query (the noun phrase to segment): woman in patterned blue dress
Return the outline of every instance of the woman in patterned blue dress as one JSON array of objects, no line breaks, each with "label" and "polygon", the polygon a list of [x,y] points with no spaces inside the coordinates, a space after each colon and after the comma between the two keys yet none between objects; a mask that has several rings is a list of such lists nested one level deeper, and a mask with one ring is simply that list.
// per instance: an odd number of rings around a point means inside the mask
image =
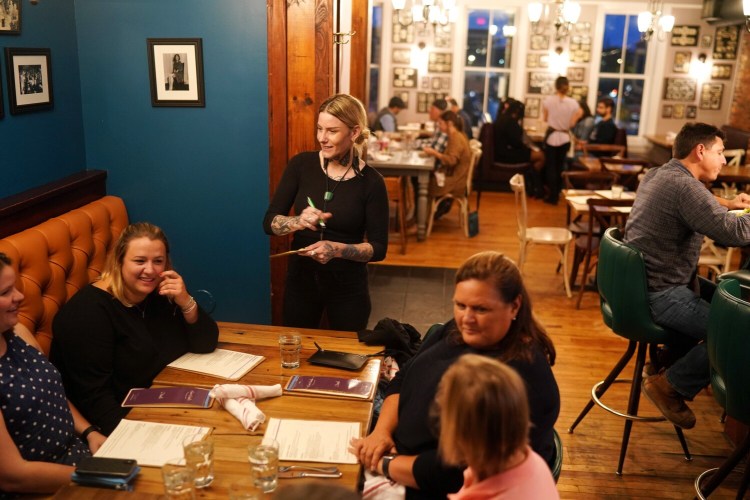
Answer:
[{"label": "woman in patterned blue dress", "polygon": [[67,400],[59,373],[41,352],[38,344],[28,330],[18,323],[18,308],[24,296],[15,286],[16,274],[8,257],[0,252],[0,499],[11,493],[51,493],[69,482],[75,465],[80,458],[96,451],[106,439],[95,427],[90,425]]}]

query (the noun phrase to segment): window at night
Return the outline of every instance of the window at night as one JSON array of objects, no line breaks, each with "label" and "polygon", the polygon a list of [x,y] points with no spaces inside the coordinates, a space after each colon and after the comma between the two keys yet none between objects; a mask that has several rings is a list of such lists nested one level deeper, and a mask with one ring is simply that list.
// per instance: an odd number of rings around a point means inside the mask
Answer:
[{"label": "window at night", "polygon": [[377,3],[372,6],[371,23],[371,39],[369,69],[369,90],[367,107],[370,112],[378,112],[378,100],[380,68],[382,40],[382,28],[383,8],[382,4]]}]

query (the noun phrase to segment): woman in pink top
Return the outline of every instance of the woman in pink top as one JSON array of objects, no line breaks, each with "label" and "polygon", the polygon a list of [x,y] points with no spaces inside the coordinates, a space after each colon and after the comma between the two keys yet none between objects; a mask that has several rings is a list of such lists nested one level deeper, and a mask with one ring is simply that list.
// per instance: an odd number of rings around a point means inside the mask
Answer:
[{"label": "woman in pink top", "polygon": [[467,353],[450,367],[441,380],[436,398],[436,407],[439,411],[440,422],[439,451],[445,463],[468,466],[464,473],[464,485],[458,493],[447,495],[450,500],[488,500],[528,498],[541,499],[558,499],[559,495],[549,468],[543,459],[528,446],[529,412],[526,391],[523,381],[513,369],[492,358]]}]

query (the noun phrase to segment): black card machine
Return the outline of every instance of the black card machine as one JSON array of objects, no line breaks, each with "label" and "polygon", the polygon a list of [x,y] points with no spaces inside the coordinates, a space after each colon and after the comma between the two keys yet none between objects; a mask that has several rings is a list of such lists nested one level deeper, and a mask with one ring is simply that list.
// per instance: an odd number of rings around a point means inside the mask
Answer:
[{"label": "black card machine", "polygon": [[364,355],[343,352],[337,351],[325,350],[315,343],[318,350],[307,360],[314,364],[333,367],[350,370],[360,370],[368,360],[368,356]]}]

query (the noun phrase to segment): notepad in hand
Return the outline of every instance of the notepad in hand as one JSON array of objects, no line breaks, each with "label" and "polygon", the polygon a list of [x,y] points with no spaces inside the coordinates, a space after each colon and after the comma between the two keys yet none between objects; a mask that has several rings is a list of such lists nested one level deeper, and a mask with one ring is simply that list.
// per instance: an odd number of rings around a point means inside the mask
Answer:
[{"label": "notepad in hand", "polygon": [[337,377],[313,376],[293,376],[289,381],[285,389],[292,392],[306,392],[367,399],[371,397],[374,387],[372,382],[356,379]]},{"label": "notepad in hand", "polygon": [[122,403],[121,407],[175,407],[208,408],[212,405],[214,399],[210,397],[210,389],[194,387],[176,386],[178,387],[140,388],[131,389]]},{"label": "notepad in hand", "polygon": [[266,358],[262,356],[254,355],[247,353],[222,349],[215,349],[213,352],[204,354],[188,353],[177,359],[167,366],[170,367],[222,378],[235,381],[239,379]]}]

